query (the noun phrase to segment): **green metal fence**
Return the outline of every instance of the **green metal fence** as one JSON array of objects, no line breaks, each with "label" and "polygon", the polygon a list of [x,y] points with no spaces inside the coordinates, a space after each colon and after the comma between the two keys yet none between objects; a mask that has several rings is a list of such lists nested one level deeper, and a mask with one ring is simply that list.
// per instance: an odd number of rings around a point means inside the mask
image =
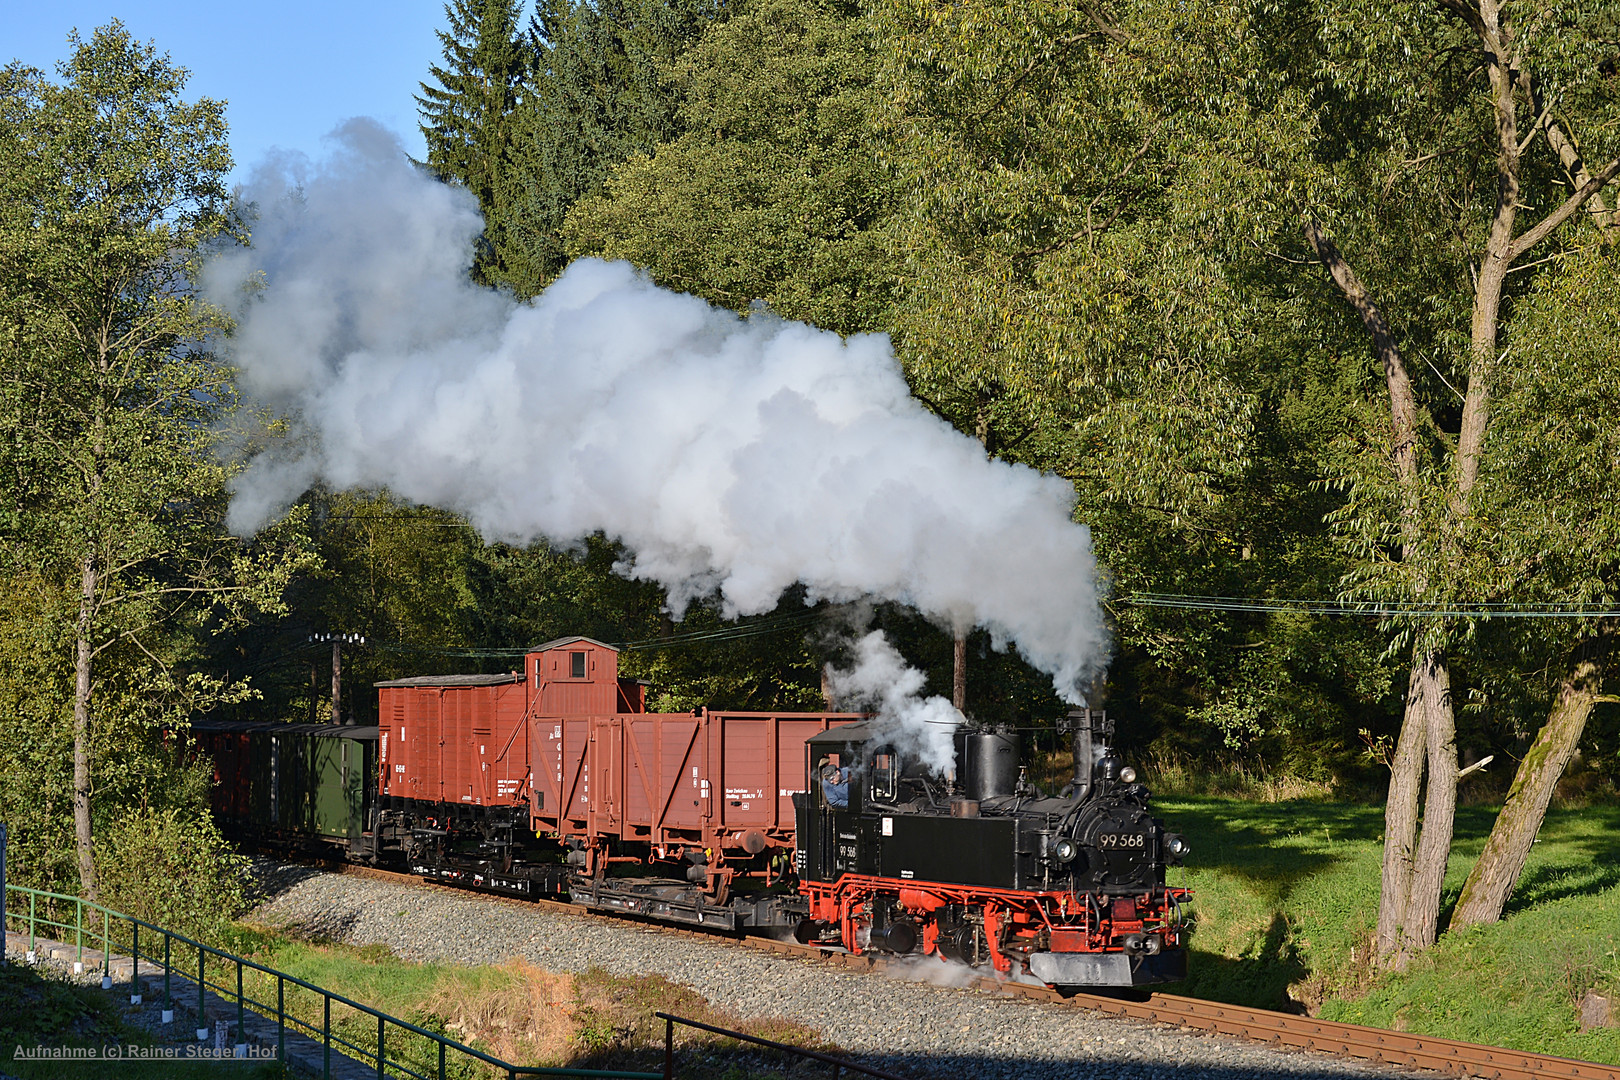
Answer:
[{"label": "green metal fence", "polygon": [[[176,1002],[174,975],[195,980],[198,1040],[207,1038],[206,991],[235,1002],[237,1045],[244,1053],[243,1024],[248,1011],[277,1022],[277,1060],[284,1061],[288,1029],[319,1040],[323,1049],[322,1076],[330,1080],[333,1050],[375,1065],[377,1078],[406,1077],[416,1080],[447,1080],[484,1072],[514,1080],[519,1077],[574,1077],[601,1080],[673,1080],[670,1070],[660,1073],[538,1067],[511,1064],[441,1034],[410,1023],[286,973],[215,948],[81,898],[5,884],[7,920],[19,927],[26,921],[29,955],[34,955],[39,937],[62,933],[61,942],[75,947],[75,972],[82,972],[85,945],[100,946],[103,988],[111,988],[111,954],[116,947],[132,958],[131,1003],[140,1003],[140,965],[147,962],[162,972],[164,1022],[173,1022]],[[353,1011],[369,1031],[369,1019],[375,1019],[375,1046],[353,1040],[360,1037],[354,1024],[333,1025],[333,1003]],[[319,996],[321,1022],[305,1021],[289,1009],[289,992]],[[245,988],[246,972],[259,973],[276,984],[275,1002],[255,1000]],[[208,973],[221,967],[227,975],[234,968],[234,986]],[[10,902],[11,896],[27,899],[27,914]]]}]

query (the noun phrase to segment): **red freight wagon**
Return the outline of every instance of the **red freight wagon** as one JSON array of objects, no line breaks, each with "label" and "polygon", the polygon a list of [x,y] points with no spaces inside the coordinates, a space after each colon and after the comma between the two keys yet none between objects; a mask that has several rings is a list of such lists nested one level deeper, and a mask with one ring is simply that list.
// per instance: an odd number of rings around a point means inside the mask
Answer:
[{"label": "red freight wagon", "polygon": [[537,717],[534,741],[534,828],[569,838],[644,841],[671,855],[689,847],[739,855],[760,855],[770,848],[791,849],[794,832],[793,794],[804,792],[804,740],[835,725],[861,720],[861,714],[732,713],[704,709],[691,713]]},{"label": "red freight wagon", "polygon": [[562,842],[570,849],[569,866],[599,876],[611,860],[646,862],[690,859],[718,895],[733,875],[731,864],[764,855],[766,864],[794,845],[793,794],[803,792],[804,743],[810,736],[862,717],[846,713],[646,713],[642,683],[618,676],[618,650],[590,638],[570,636],[538,647],[526,656],[521,674],[425,677],[380,683],[380,795],[410,835],[401,837],[414,862],[424,867],[447,862],[456,845],[472,837],[482,859],[508,875],[523,831]]},{"label": "red freight wagon", "polygon": [[440,676],[379,682],[379,794],[431,804],[454,804],[479,807],[527,805],[530,769],[526,719],[531,699],[522,674]]}]

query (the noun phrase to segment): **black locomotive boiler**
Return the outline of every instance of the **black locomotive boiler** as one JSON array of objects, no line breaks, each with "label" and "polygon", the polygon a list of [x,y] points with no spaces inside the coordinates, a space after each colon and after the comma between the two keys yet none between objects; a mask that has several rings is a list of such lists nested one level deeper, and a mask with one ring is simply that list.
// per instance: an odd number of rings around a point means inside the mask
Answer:
[{"label": "black locomotive boiler", "polygon": [[1175,981],[1186,977],[1188,926],[1181,914],[1187,891],[1167,886],[1164,872],[1187,854],[1188,844],[1149,813],[1149,792],[1105,745],[1112,728],[1100,709],[1071,712],[1075,735],[1075,774],[1058,795],[1041,794],[1023,782],[1017,735],[994,730],[957,733],[957,776],[952,784],[906,761],[892,729],[875,720],[833,728],[806,740],[809,791],[796,797],[798,887],[811,909],[798,931],[801,940],[843,945],[848,950],[930,954],[1008,974],[1023,972],[1056,986],[1131,986]]}]

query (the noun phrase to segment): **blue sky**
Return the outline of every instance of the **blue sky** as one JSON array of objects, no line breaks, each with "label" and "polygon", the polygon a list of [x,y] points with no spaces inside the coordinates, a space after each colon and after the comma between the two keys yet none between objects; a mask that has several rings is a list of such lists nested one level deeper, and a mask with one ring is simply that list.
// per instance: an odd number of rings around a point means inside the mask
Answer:
[{"label": "blue sky", "polygon": [[443,51],[434,31],[446,27],[443,0],[397,0],[378,2],[287,0],[268,4],[79,0],[36,3],[8,2],[0,22],[0,65],[17,59],[55,75],[55,64],[68,55],[67,33],[76,26],[84,37],[116,16],[141,40],[151,40],[177,64],[193,72],[185,96],[225,99],[237,180],[273,146],[320,157],[323,137],[346,118],[370,115],[400,135],[412,157],[424,155],[413,95]]}]

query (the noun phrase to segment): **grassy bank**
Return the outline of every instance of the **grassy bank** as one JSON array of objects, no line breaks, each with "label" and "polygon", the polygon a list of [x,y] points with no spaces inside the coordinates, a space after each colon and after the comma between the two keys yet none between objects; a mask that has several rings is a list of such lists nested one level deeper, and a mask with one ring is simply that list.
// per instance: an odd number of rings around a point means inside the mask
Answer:
[{"label": "grassy bank", "polygon": [[[1184,992],[1211,999],[1275,1008],[1301,1005],[1326,1018],[1376,1025],[1620,1065],[1620,1028],[1579,1032],[1576,1003],[1590,989],[1620,998],[1620,808],[1604,807],[1551,812],[1502,923],[1443,937],[1441,943],[1400,975],[1378,975],[1368,956],[1377,910],[1383,808],[1305,801],[1260,803],[1214,798],[1159,799],[1156,810],[1171,829],[1187,834],[1195,851],[1185,871],[1172,871],[1172,880],[1196,889],[1192,973]],[[1448,914],[1492,824],[1493,807],[1461,807],[1442,914]]]},{"label": "grassy bank", "polygon": [[[664,1024],[652,1016],[659,1010],[779,1042],[830,1052],[838,1051],[813,1030],[787,1021],[738,1018],[716,1009],[692,989],[655,975],[630,979],[595,969],[576,975],[551,973],[520,960],[480,967],[402,961],[381,945],[355,947],[320,941],[302,941],[264,927],[240,926],[230,945],[233,951],[516,1064],[657,1072],[663,1067]],[[690,1028],[676,1030],[682,1067],[733,1080],[764,1080],[784,1075],[785,1057]],[[375,1046],[375,1022],[338,1006],[333,1013],[334,1025],[343,1037],[368,1048]],[[287,1007],[309,1022],[320,1022],[320,998],[301,993],[290,996]],[[389,1035],[390,1056],[415,1054],[425,1066],[436,1050]],[[265,987],[273,1000],[273,983]]]}]

